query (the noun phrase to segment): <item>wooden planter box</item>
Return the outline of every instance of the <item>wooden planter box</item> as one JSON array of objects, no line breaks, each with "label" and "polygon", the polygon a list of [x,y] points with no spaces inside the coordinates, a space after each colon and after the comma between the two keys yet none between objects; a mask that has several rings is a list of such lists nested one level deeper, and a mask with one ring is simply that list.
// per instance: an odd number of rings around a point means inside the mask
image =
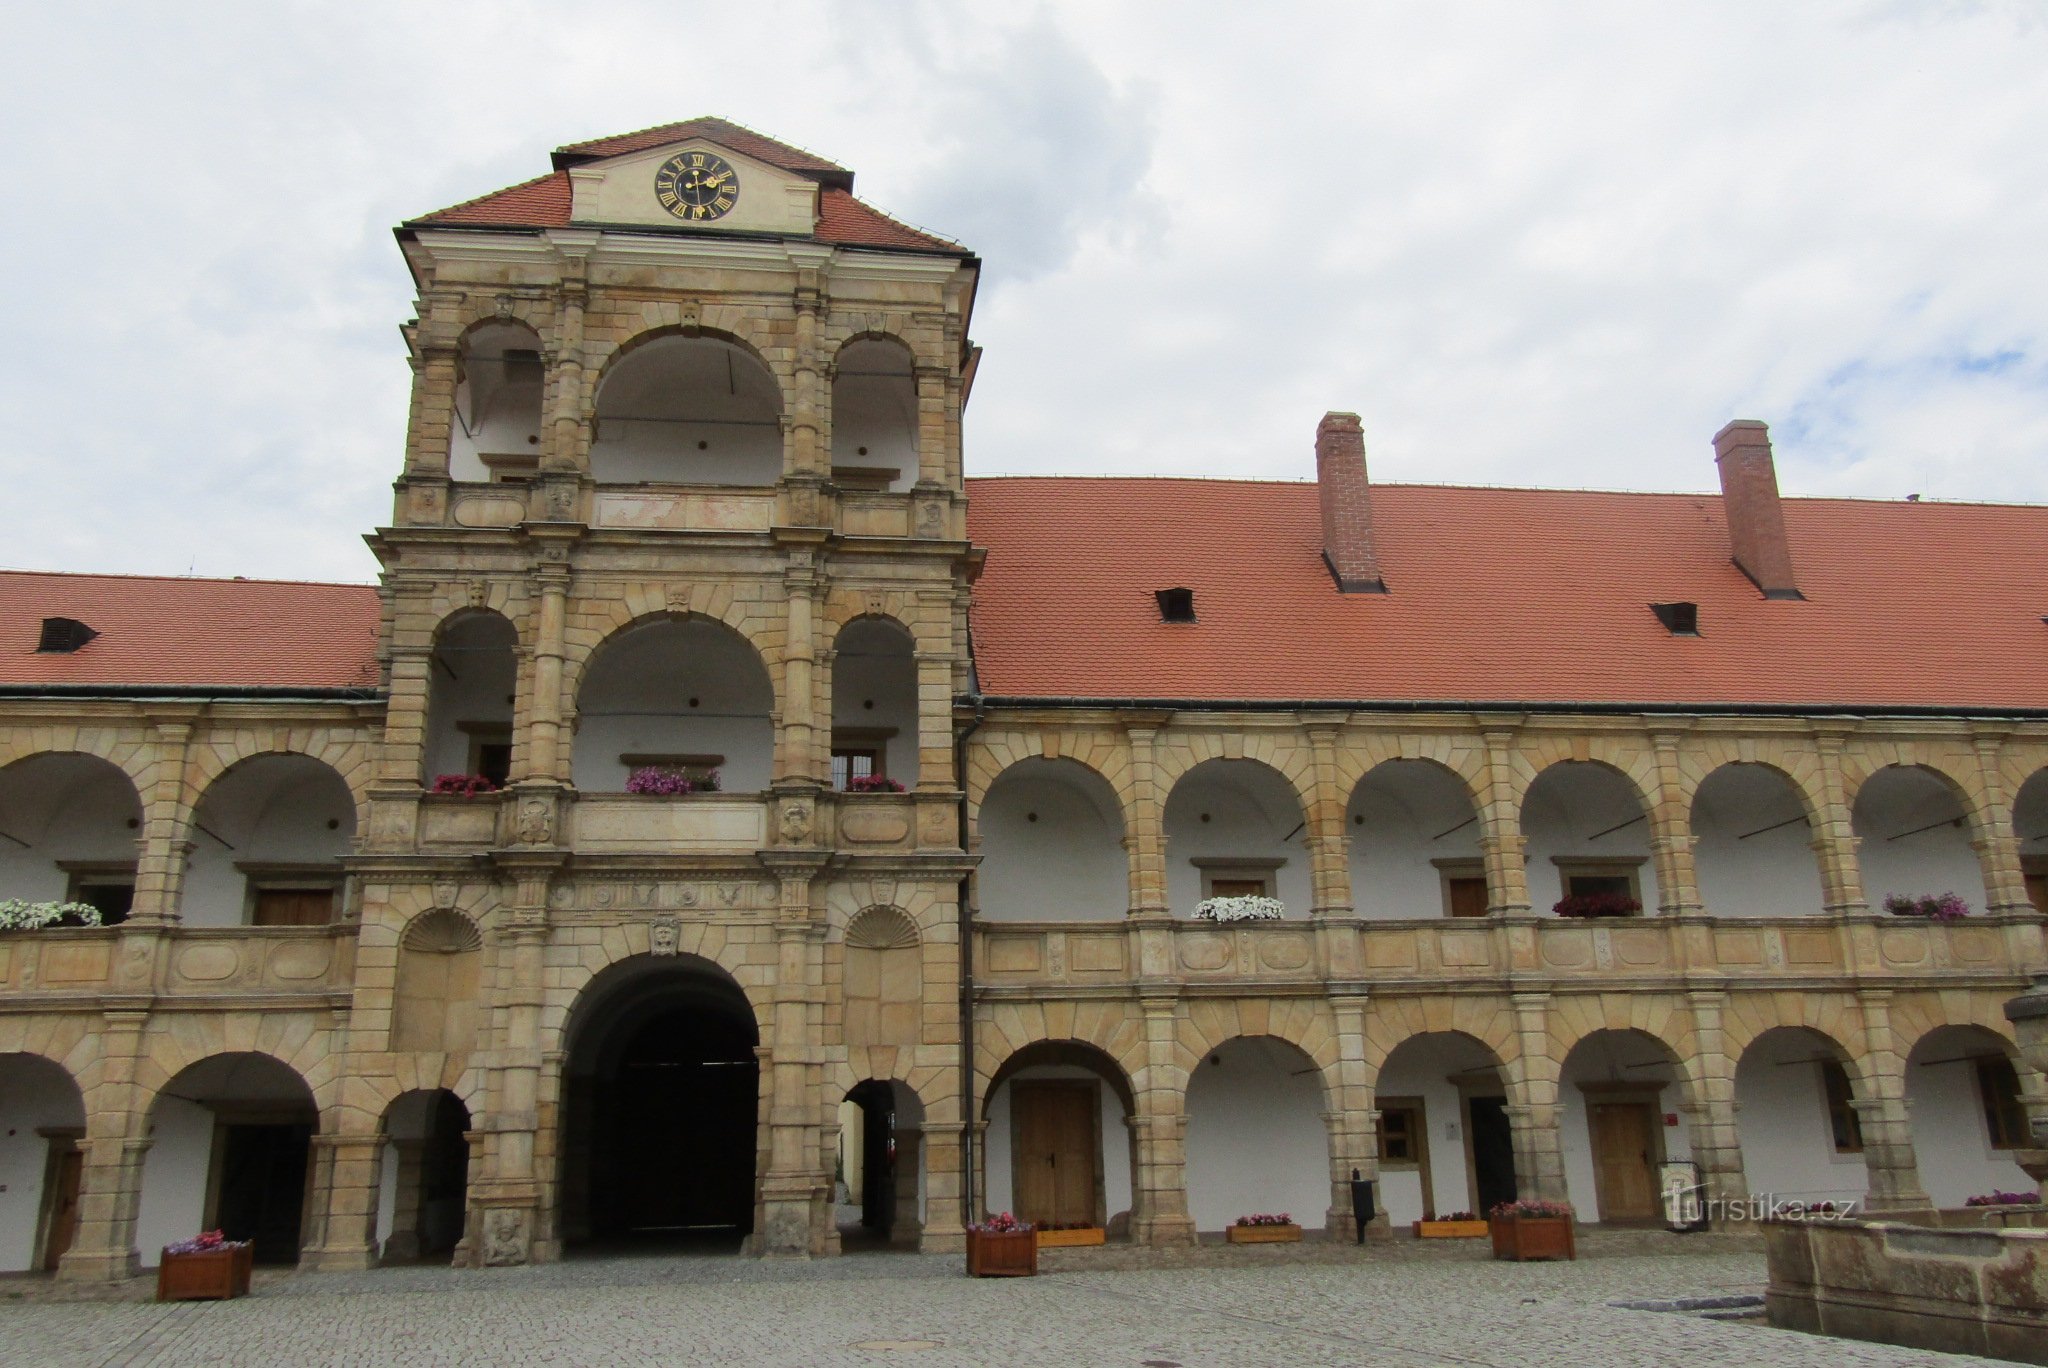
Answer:
[{"label": "wooden planter box", "polygon": [[254,1245],[245,1242],[238,1247],[201,1252],[173,1254],[166,1250],[160,1256],[157,1298],[159,1302],[204,1299],[228,1299],[249,1294]]},{"label": "wooden planter box", "polygon": [[1037,1270],[1038,1232],[1030,1230],[1002,1233],[982,1233],[970,1229],[966,1233],[967,1273],[974,1277],[1034,1276]]},{"label": "wooden planter box", "polygon": [[1037,1244],[1039,1249],[1069,1247],[1098,1246],[1105,1244],[1106,1234],[1104,1227],[1057,1230],[1041,1229],[1036,1232]]},{"label": "wooden planter box", "polygon": [[1492,1219],[1489,1223],[1495,1259],[1512,1261],[1575,1260],[1574,1221],[1569,1217],[1514,1217]]},{"label": "wooden planter box", "polygon": [[1250,1244],[1299,1242],[1302,1237],[1302,1228],[1297,1224],[1232,1225],[1226,1228],[1226,1239],[1234,1244]]},{"label": "wooden planter box", "polygon": [[1415,1237],[1425,1239],[1484,1238],[1490,1234],[1489,1222],[1480,1218],[1469,1221],[1431,1220],[1414,1222],[1412,1227]]}]

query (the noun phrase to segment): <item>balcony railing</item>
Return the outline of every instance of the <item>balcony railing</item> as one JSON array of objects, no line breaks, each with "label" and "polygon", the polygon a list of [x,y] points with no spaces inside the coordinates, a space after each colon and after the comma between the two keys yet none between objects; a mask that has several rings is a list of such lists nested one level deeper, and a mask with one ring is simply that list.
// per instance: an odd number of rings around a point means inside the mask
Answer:
[{"label": "balcony railing", "polygon": [[213,996],[271,999],[281,996],[325,997],[349,992],[354,978],[355,927],[173,927],[165,930],[153,956],[118,926],[87,929],[53,929],[0,933],[0,1006],[41,1005],[89,994],[173,995],[186,999]]}]

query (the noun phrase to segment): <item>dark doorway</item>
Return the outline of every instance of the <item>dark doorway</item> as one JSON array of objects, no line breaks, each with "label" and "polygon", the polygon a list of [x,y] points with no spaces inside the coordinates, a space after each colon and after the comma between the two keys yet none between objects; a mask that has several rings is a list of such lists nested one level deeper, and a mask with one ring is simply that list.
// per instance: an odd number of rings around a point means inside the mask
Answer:
[{"label": "dark doorway", "polygon": [[419,1234],[421,1254],[435,1254],[454,1250],[462,1236],[466,1217],[470,1119],[467,1109],[452,1092],[443,1091],[437,1096],[434,1116],[422,1157]]},{"label": "dark doorway", "polygon": [[1469,1132],[1473,1164],[1477,1212],[1482,1215],[1498,1204],[1516,1200],[1518,1193],[1515,1176],[1512,1133],[1504,1097],[1475,1097],[1469,1100]]},{"label": "dark doorway", "polygon": [[871,1082],[857,1086],[848,1096],[861,1108],[862,1121],[861,1174],[861,1226],[886,1238],[894,1220],[896,1204],[895,1181],[895,1121],[893,1093],[888,1084]]},{"label": "dark doorway", "polygon": [[310,1139],[314,1127],[301,1124],[230,1124],[223,1131],[215,1224],[230,1240],[253,1240],[253,1260],[260,1264],[295,1264],[299,1258]]}]

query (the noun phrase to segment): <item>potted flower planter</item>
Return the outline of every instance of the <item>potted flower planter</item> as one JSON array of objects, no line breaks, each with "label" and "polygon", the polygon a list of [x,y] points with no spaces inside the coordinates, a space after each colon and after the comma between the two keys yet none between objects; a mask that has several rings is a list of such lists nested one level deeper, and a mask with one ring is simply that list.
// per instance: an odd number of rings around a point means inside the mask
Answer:
[{"label": "potted flower planter", "polygon": [[1490,1211],[1488,1225],[1493,1243],[1493,1257],[1499,1261],[1575,1260],[1574,1218],[1570,1206],[1561,1203],[1532,1199],[1497,1205]]},{"label": "potted flower planter", "polygon": [[1086,1227],[1063,1229],[1052,1229],[1041,1227],[1036,1232],[1037,1247],[1041,1249],[1052,1248],[1098,1246],[1105,1244],[1106,1234],[1104,1227]]},{"label": "potted flower planter", "polygon": [[159,1302],[206,1299],[228,1299],[249,1294],[254,1244],[245,1241],[196,1250],[179,1250],[175,1247],[165,1247],[160,1256],[157,1298]]},{"label": "potted flower planter", "polygon": [[966,1257],[968,1275],[978,1277],[1033,1276],[1037,1271],[1038,1234],[1031,1225],[1015,1221],[1007,1212],[1000,1216],[966,1226]]},{"label": "potted flower planter", "polygon": [[1489,1222],[1468,1214],[1462,1214],[1442,1219],[1418,1220],[1412,1224],[1413,1233],[1418,1239],[1430,1239],[1484,1238],[1490,1234]]},{"label": "potted flower planter", "polygon": [[1226,1228],[1226,1239],[1232,1244],[1251,1244],[1300,1242],[1303,1229],[1284,1212],[1277,1216],[1264,1216],[1240,1217],[1236,1223]]}]

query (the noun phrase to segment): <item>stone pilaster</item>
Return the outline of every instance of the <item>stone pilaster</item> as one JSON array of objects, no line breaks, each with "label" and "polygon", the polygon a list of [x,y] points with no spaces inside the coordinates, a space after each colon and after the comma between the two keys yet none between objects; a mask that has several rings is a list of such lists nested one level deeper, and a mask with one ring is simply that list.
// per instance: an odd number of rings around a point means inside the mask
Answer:
[{"label": "stone pilaster", "polygon": [[514,786],[549,785],[567,781],[568,747],[561,744],[564,727],[564,663],[566,651],[567,604],[570,576],[567,540],[551,537],[544,542],[533,572],[536,602],[532,652],[524,686],[528,695],[526,710],[528,738],[524,770],[513,775]]},{"label": "stone pilaster", "polygon": [[1825,910],[1832,915],[1858,915],[1869,911],[1862,885],[1858,855],[1858,839],[1854,833],[1842,763],[1847,730],[1831,729],[1819,732],[1815,740],[1823,799],[1812,839],[1820,867]]},{"label": "stone pilaster", "polygon": [[1540,993],[1515,993],[1512,1000],[1520,1051],[1518,1068],[1510,1070],[1510,1102],[1506,1109],[1511,1127],[1518,1194],[1523,1197],[1568,1201],[1562,1154],[1559,1062],[1550,1057],[1547,1020],[1548,995]]},{"label": "stone pilaster", "polygon": [[1861,1002],[1865,1042],[1861,1077],[1854,1080],[1856,1096],[1852,1104],[1857,1114],[1869,1180],[1868,1209],[1875,1212],[1919,1211],[1931,1209],[1933,1204],[1921,1183],[1911,1131],[1909,1102],[1904,1089],[1905,1055],[1897,1046],[1890,1019],[1891,994],[1889,990],[1867,991]]},{"label": "stone pilaster", "polygon": [[1979,730],[1971,739],[1977,762],[1982,805],[1974,815],[1971,844],[1978,856],[1986,891],[1986,912],[2001,915],[2033,915],[2034,909],[2026,891],[2017,838],[2012,821],[2013,801],[2000,762],[2003,735]]},{"label": "stone pilaster", "polygon": [[408,1261],[420,1256],[424,1172],[425,1140],[416,1138],[393,1138],[390,1142],[395,1152],[394,1209],[391,1229],[380,1252],[382,1260],[392,1262]]},{"label": "stone pilaster", "polygon": [[1658,789],[1648,817],[1653,865],[1659,888],[1659,910],[1668,916],[1698,915],[1702,910],[1694,859],[1695,842],[1679,757],[1680,732],[1660,731],[1652,736],[1657,759]]},{"label": "stone pilaster", "polygon": [[1125,845],[1129,858],[1129,911],[1132,916],[1165,916],[1169,914],[1164,823],[1164,795],[1160,792],[1156,776],[1156,747],[1160,730],[1154,723],[1134,723],[1126,727],[1131,756],[1131,789],[1125,796]]},{"label": "stone pilaster", "polygon": [[76,1237],[60,1261],[59,1278],[65,1281],[114,1281],[134,1275],[140,1264],[135,1242],[144,1163],[150,1144],[147,1105],[134,1081],[148,1015],[143,1010],[108,1010],[100,1040],[102,1080],[84,1099],[87,1108]]},{"label": "stone pilaster", "polygon": [[1346,818],[1349,797],[1343,790],[1336,755],[1340,730],[1333,724],[1309,726],[1316,789],[1306,816],[1305,845],[1310,858],[1311,914],[1318,917],[1350,917],[1355,905],[1351,883]]},{"label": "stone pilaster", "polygon": [[136,884],[128,925],[134,927],[175,924],[180,918],[181,891],[189,852],[188,834],[192,813],[187,805],[190,747],[199,710],[191,707],[167,713],[153,713],[149,722],[156,736],[158,759],[154,781],[143,795],[142,825],[138,834]]},{"label": "stone pilaster", "polygon": [[548,368],[547,418],[542,435],[541,468],[550,472],[587,471],[589,440],[585,415],[586,367],[584,357],[584,331],[588,300],[587,251],[558,240],[556,246],[562,257],[559,303],[551,344],[545,349]]},{"label": "stone pilaster", "polygon": [[1521,817],[1513,770],[1515,737],[1512,731],[1502,729],[1485,732],[1487,775],[1479,813],[1481,833],[1479,839],[1489,892],[1489,910],[1495,913],[1526,914],[1531,910],[1526,871],[1526,843],[1521,830]]},{"label": "stone pilaster", "polygon": [[[382,1136],[375,1129],[318,1134],[312,1138],[313,1225],[303,1246],[301,1265],[323,1271],[361,1270],[376,1265],[378,1252],[375,1237],[383,1149]],[[358,1113],[343,1113],[344,1120]]]},{"label": "stone pilaster", "polygon": [[1133,1202],[1132,1238],[1138,1244],[1156,1246],[1193,1244],[1196,1232],[1187,1206],[1185,1136],[1187,1119],[1185,1109],[1186,1074],[1174,1063],[1180,1018],[1179,1005],[1172,997],[1144,1000],[1147,1064],[1136,1092],[1133,1125],[1136,1142]]},{"label": "stone pilaster", "polygon": [[1725,1203],[1739,1201],[1748,1193],[1738,1133],[1734,1084],[1735,1061],[1726,1055],[1723,1022],[1726,994],[1712,991],[1690,991],[1686,996],[1693,1024],[1696,1095],[1686,1110],[1693,1157],[1699,1166],[1704,1199]]},{"label": "stone pilaster", "polygon": [[[824,1251],[825,1228],[830,1224],[831,1171],[823,1162],[823,1072],[817,1044],[823,1029],[823,927],[813,906],[813,886],[828,857],[823,850],[782,850],[760,854],[780,883],[775,934],[777,966],[766,1071],[766,1150],[761,1185],[761,1221],[754,1238],[760,1254],[803,1259]],[[810,839],[809,826],[798,836],[786,823],[782,834],[791,844]]]},{"label": "stone pilaster", "polygon": [[788,557],[784,573],[787,629],[780,691],[781,707],[776,736],[775,785],[821,787],[827,774],[819,755],[829,757],[831,721],[828,701],[823,717],[818,714],[817,619],[819,600],[824,590],[824,575],[816,560],[823,533],[791,540],[786,529],[783,538]]},{"label": "stone pilaster", "polygon": [[[1357,1235],[1350,1195],[1350,1183],[1354,1175],[1365,1180],[1378,1181],[1377,1130],[1374,1090],[1368,1082],[1364,1055],[1367,1002],[1363,992],[1333,996],[1332,1007],[1336,1030],[1337,1059],[1333,1076],[1325,1080],[1328,1091],[1324,1116],[1330,1160],[1331,1200],[1325,1223],[1331,1240],[1353,1240]],[[1382,1204],[1367,1234],[1382,1239],[1390,1234],[1390,1225]]]},{"label": "stone pilaster", "polygon": [[470,1173],[468,1230],[481,1233],[470,1252],[471,1261],[496,1266],[531,1262],[542,1233],[541,1196],[544,1184],[538,1165],[540,1116],[541,1018],[545,994],[543,963],[549,933],[547,907],[550,884],[564,857],[556,851],[538,850],[498,856],[500,866],[513,883],[506,918],[494,935],[498,992],[487,1037],[492,1045],[485,1109],[472,1121],[482,1140]]}]

